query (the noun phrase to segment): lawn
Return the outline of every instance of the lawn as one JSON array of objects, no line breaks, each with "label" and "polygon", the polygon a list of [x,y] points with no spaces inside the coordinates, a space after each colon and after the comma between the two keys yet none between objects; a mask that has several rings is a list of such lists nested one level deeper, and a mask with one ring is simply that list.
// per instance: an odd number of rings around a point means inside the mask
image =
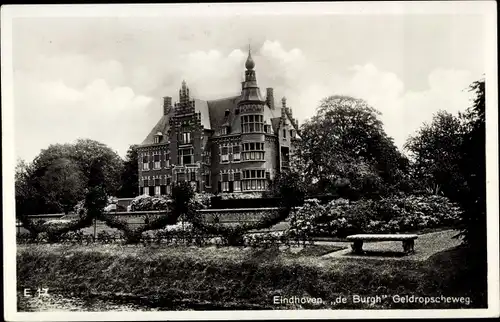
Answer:
[{"label": "lawn", "polygon": [[[17,250],[18,280],[18,291],[31,285],[42,285],[49,288],[52,296],[45,299],[46,304],[34,304],[25,299],[19,299],[19,310],[42,310],[44,305],[52,308],[55,303],[101,303],[101,307],[116,308],[117,303],[127,310],[187,310],[240,309],[329,309],[471,308],[485,307],[486,295],[486,283],[485,262],[478,259],[478,254],[463,247],[455,247],[439,253],[423,261],[406,261],[358,260],[346,258],[333,259],[322,256],[340,249],[332,245],[317,245],[300,248],[259,249],[235,247],[137,246],[126,246],[117,244],[80,246],[74,245],[19,245]],[[436,296],[457,296],[468,297],[471,301],[469,305],[457,303],[441,304],[407,304],[395,303],[390,298],[394,295]],[[321,303],[275,303],[274,299],[295,297],[321,299]],[[380,303],[353,303],[354,295],[366,296],[389,295]],[[333,304],[332,300],[343,296],[349,300],[342,304]]]}]

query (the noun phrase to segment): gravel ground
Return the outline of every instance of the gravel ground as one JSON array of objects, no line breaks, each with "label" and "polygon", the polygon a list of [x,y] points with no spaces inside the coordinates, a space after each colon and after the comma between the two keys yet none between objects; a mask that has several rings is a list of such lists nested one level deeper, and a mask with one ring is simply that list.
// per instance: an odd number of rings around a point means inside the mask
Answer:
[{"label": "gravel ground", "polygon": [[415,253],[410,255],[404,256],[403,252],[402,241],[368,242],[363,243],[364,255],[355,255],[351,253],[350,243],[344,242],[315,242],[318,244],[328,244],[342,246],[350,246],[346,249],[324,255],[323,258],[339,258],[362,259],[407,260],[424,261],[434,254],[459,245],[461,243],[459,239],[452,238],[459,232],[453,230],[446,230],[442,231],[423,234],[419,234],[414,246]]}]

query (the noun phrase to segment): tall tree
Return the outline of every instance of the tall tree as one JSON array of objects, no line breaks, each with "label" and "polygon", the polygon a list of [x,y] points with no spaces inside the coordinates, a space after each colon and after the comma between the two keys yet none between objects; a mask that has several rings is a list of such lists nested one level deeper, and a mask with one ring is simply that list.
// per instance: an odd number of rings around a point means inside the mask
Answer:
[{"label": "tall tree", "polygon": [[440,111],[435,114],[431,123],[429,124],[424,123],[422,127],[417,131],[417,134],[409,138],[404,146],[410,153],[412,159],[413,171],[414,177],[420,182],[420,186],[425,190],[444,194],[450,198],[457,193],[463,183],[463,179],[459,167],[459,161],[461,157],[461,151],[463,127],[459,118],[445,111]]},{"label": "tall tree", "polygon": [[461,205],[464,210],[461,220],[461,235],[466,243],[470,244],[478,250],[486,250],[486,176],[486,137],[485,124],[486,120],[485,111],[486,104],[485,95],[485,80],[481,79],[472,83],[469,89],[474,95],[472,102],[472,106],[464,113],[460,115],[464,125],[464,132],[462,136],[461,155],[459,166],[460,171],[465,181],[461,188],[456,200]]},{"label": "tall tree", "polygon": [[128,150],[124,163],[123,170],[121,174],[121,185],[117,195],[120,197],[135,197],[139,195],[138,186],[138,154],[137,145],[131,145]]},{"label": "tall tree", "polygon": [[382,123],[379,119],[379,112],[362,100],[346,96],[331,96],[322,100],[315,116],[303,124],[300,131],[300,139],[294,158],[295,164],[310,181],[315,183],[320,190],[343,187],[360,195],[373,196],[400,188],[401,182],[407,174],[407,161],[384,131]]},{"label": "tall tree", "polygon": [[42,188],[43,196],[45,196],[46,204],[48,206],[56,211],[62,211],[67,215],[84,196],[84,189],[85,183],[80,169],[75,161],[67,158],[60,158],[54,160],[52,164],[48,166],[46,171],[40,179],[40,187]]},{"label": "tall tree", "polygon": [[74,153],[73,158],[78,162],[83,173],[88,181],[91,171],[92,164],[97,160],[101,163],[104,179],[104,186],[107,192],[112,195],[116,194],[120,186],[120,179],[123,167],[123,161],[117,153],[104,144],[94,140],[88,139],[78,139],[73,149]]},{"label": "tall tree", "polygon": [[91,179],[92,168],[98,161],[102,169],[102,185],[109,194],[114,194],[119,187],[123,162],[118,154],[102,143],[87,139],[80,139],[74,144],[54,144],[41,151],[28,167],[20,161],[16,174],[16,197],[17,213],[22,214],[35,214],[59,212],[66,212],[76,204],[75,198],[83,198],[84,191]]}]

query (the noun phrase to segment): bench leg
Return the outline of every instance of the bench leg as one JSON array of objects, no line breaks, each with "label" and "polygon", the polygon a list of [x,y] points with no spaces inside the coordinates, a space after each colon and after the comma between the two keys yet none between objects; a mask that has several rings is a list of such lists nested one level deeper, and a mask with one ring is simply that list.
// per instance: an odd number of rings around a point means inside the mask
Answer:
[{"label": "bench leg", "polygon": [[405,254],[410,254],[414,253],[414,240],[404,240],[403,243],[403,247]]},{"label": "bench leg", "polygon": [[351,245],[352,251],[357,254],[362,254],[363,252],[362,248],[363,244],[363,241],[355,240],[357,241],[352,242]]}]

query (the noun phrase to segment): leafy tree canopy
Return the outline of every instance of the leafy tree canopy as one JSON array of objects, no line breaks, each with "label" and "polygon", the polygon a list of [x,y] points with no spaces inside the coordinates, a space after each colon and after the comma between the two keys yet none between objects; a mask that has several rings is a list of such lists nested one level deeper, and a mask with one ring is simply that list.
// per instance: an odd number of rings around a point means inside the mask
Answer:
[{"label": "leafy tree canopy", "polygon": [[315,116],[303,124],[300,131],[300,138],[293,162],[311,182],[316,184],[318,190],[339,190],[339,187],[347,187],[350,192],[354,191],[359,195],[375,195],[399,188],[406,179],[408,168],[408,160],[399,152],[392,139],[384,132],[383,125],[379,118],[380,113],[361,99],[338,95],[328,97],[322,100]]}]

